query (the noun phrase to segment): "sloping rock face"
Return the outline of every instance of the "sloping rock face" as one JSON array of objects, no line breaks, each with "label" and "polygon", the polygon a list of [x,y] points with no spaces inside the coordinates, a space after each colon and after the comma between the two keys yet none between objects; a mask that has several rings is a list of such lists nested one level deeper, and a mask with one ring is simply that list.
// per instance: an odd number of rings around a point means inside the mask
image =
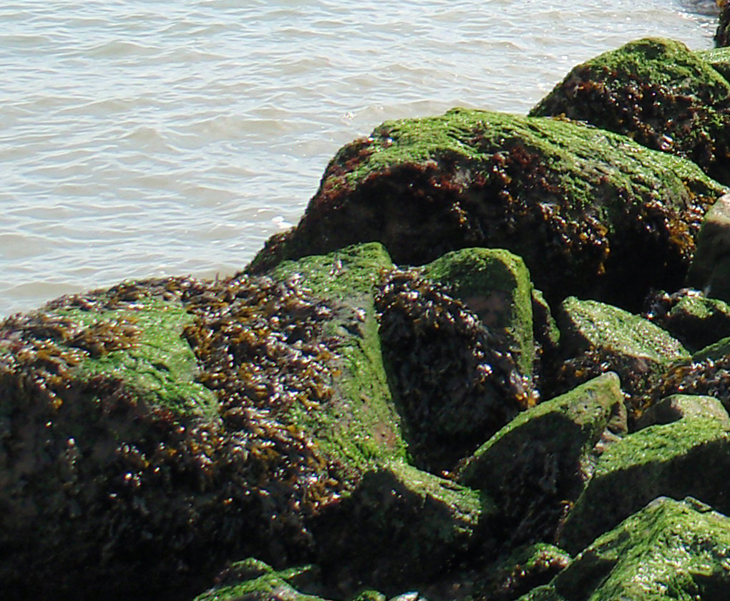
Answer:
[{"label": "sloping rock face", "polygon": [[[405,448],[381,361],[371,282],[390,261],[379,246],[318,260],[281,268],[281,279],[244,276],[212,283],[182,278],[125,284],[106,291],[60,299],[38,312],[5,320],[0,329],[0,593],[4,599],[99,598],[184,598],[211,577],[232,556],[251,553],[280,565],[303,560],[315,551],[306,519],[358,481],[358,474],[373,461],[404,458]],[[347,275],[334,284],[327,275],[335,265]],[[325,279],[330,288],[313,291]],[[347,290],[348,303],[337,301]],[[288,269],[299,278],[284,277]]]},{"label": "sloping rock face", "polygon": [[730,519],[693,499],[678,501],[664,497],[657,499],[614,529],[596,540],[547,586],[541,587],[522,597],[519,601],[595,601],[620,599],[630,601],[663,601],[669,599],[720,601],[726,599],[730,584],[730,567],[726,561],[730,550]]},{"label": "sloping rock face", "polygon": [[694,249],[694,239],[705,211],[723,192],[722,186],[704,176],[694,164],[638,146],[624,137],[561,120],[527,118],[457,108],[440,117],[388,122],[377,128],[370,137],[344,146],[328,166],[319,189],[297,228],[270,240],[248,269],[252,272],[265,271],[283,259],[328,252],[360,241],[377,240],[383,243],[397,264],[424,264],[454,249],[477,246],[507,249],[523,258],[536,284],[553,303],[569,295],[586,296],[637,309],[650,287],[673,290],[681,287]]},{"label": "sloping rock face", "polygon": [[650,148],[667,152],[692,160],[718,181],[730,184],[730,84],[708,63],[681,43],[663,39],[643,39],[601,55],[574,68],[558,86],[530,112],[534,116],[561,115],[625,135]]}]

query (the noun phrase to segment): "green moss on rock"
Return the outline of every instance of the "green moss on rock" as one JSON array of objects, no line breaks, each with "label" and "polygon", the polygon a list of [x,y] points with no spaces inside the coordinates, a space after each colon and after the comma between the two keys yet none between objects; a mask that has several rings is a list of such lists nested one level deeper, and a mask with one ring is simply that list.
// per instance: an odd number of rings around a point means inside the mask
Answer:
[{"label": "green moss on rock", "polygon": [[501,511],[500,527],[504,537],[511,544],[549,540],[555,535],[567,504],[578,497],[585,481],[590,475],[596,447],[604,435],[622,434],[626,428],[622,394],[616,374],[605,374],[564,395],[542,403],[520,414],[474,453],[461,470],[460,481],[468,486],[486,491],[497,503]]},{"label": "green moss on rock", "polygon": [[692,160],[718,181],[730,184],[730,171],[727,166],[730,155],[730,83],[699,55],[692,52],[682,43],[660,38],[648,38],[629,43],[616,50],[605,53],[574,68],[556,88],[531,111],[532,116],[561,115],[629,136],[643,145]]},{"label": "green moss on rock", "polygon": [[679,288],[695,245],[693,240],[706,207],[724,191],[690,162],[643,148],[622,136],[561,120],[529,118],[475,110],[453,109],[443,116],[387,122],[375,129],[369,138],[346,145],[332,160],[298,227],[270,242],[249,267],[250,272],[263,272],[284,259],[324,253],[362,241],[380,240],[397,264],[425,264],[452,250],[469,247],[505,248],[522,257],[540,288],[551,302],[571,294],[596,296],[623,305],[637,305],[650,286],[667,289]]},{"label": "green moss on rock", "polygon": [[606,601],[618,599],[636,601],[663,601],[669,599],[684,601],[722,601],[730,588],[730,568],[726,559],[730,553],[730,521],[727,517],[692,499],[680,501],[662,497],[653,501],[609,532],[601,536],[576,557],[574,561],[549,584],[521,597],[519,601],[561,601],[565,600]]},{"label": "green moss on rock", "polygon": [[657,497],[663,495],[680,498],[690,495],[714,506],[720,511],[727,512],[730,508],[722,486],[717,486],[730,468],[730,432],[726,423],[711,416],[696,416],[688,415],[674,422],[649,426],[608,447],[598,461],[593,476],[564,523],[559,543],[570,552],[579,552],[594,539],[607,531]]}]

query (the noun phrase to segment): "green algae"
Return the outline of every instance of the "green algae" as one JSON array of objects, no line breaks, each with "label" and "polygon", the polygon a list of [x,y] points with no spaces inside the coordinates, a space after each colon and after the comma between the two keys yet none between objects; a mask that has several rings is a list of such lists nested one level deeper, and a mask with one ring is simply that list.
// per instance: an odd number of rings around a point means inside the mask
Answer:
[{"label": "green algae", "polygon": [[592,479],[576,502],[563,527],[560,544],[570,551],[577,552],[597,536],[608,530],[658,496],[665,495],[678,498],[690,495],[716,506],[721,512],[730,509],[721,491],[716,489],[714,483],[723,477],[730,464],[730,434],[726,422],[709,417],[689,415],[675,422],[649,426],[608,447],[598,461]]},{"label": "green algae", "polygon": [[502,249],[471,248],[449,253],[424,267],[421,273],[424,277],[453,287],[455,296],[472,308],[487,326],[497,331],[505,331],[511,340],[511,347],[522,374],[531,377],[533,373],[536,352],[533,337],[532,286],[529,271],[520,257]]},{"label": "green algae", "polygon": [[629,43],[618,49],[602,54],[574,68],[559,85],[530,112],[532,116],[562,115],[628,136],[649,147],[694,160],[706,173],[728,184],[727,160],[730,125],[730,83],[699,54],[693,53],[683,43],[659,38],[647,38]]},{"label": "green algae", "polygon": [[292,414],[293,420],[313,429],[319,445],[328,454],[345,458],[347,463],[359,469],[365,468],[371,461],[401,458],[405,457],[405,446],[400,433],[400,418],[395,410],[384,366],[373,297],[373,286],[380,280],[382,271],[394,268],[383,246],[376,242],[347,248],[327,255],[306,257],[297,261],[281,263],[270,275],[277,279],[295,279],[298,285],[321,298],[337,302],[354,311],[357,319],[353,323],[349,312],[334,315],[327,327],[328,332],[338,340],[335,365],[338,375],[333,384],[345,403],[327,405],[327,410],[312,412],[295,407]]},{"label": "green algae", "polygon": [[562,320],[563,340],[567,335],[573,338],[571,346],[576,350],[587,350],[593,348],[601,348],[620,355],[645,358],[660,364],[687,358],[689,354],[679,341],[669,335],[666,331],[644,318],[613,306],[590,300],[580,300],[574,297],[569,297],[564,301],[562,309],[567,318]]},{"label": "green algae", "polygon": [[630,601],[663,601],[670,598],[679,601],[721,601],[726,598],[730,585],[730,520],[702,503],[690,498],[680,501],[660,496],[609,532],[599,537],[548,585],[520,598],[520,601],[557,601],[563,599],[590,601],[609,601],[620,599]]},{"label": "green algae", "polygon": [[185,416],[196,416],[210,419],[216,415],[218,406],[215,394],[196,380],[199,373],[199,367],[194,353],[182,335],[184,328],[192,323],[193,319],[180,304],[150,297],[135,303],[133,307],[124,310],[88,311],[72,308],[55,311],[58,315],[92,331],[106,322],[117,325],[121,323],[129,324],[140,332],[128,347],[96,356],[90,355],[80,362],[71,373],[81,380],[88,380],[96,376],[104,376],[121,380],[152,406],[162,406]]},{"label": "green algae", "polygon": [[730,79],[730,48],[725,47],[706,50],[696,51],[695,54],[703,61],[711,65],[721,76],[727,80]]}]

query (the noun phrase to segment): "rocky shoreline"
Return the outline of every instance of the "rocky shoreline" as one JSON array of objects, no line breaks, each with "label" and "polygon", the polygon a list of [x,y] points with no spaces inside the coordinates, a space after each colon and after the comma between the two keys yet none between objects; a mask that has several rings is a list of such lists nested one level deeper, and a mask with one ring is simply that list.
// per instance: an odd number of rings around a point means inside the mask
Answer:
[{"label": "rocky shoreline", "polygon": [[205,281],[184,277],[139,281],[58,299],[33,312],[13,316],[0,323],[0,589],[2,599],[151,600],[529,601],[726,599],[730,590],[730,499],[725,478],[730,465],[730,263],[730,55],[725,49],[730,8],[724,7],[714,50],[693,52],[674,40],[642,39],[578,65],[527,117],[456,108],[442,116],[385,123],[337,152],[298,226],[270,239],[247,269],[225,280]]}]

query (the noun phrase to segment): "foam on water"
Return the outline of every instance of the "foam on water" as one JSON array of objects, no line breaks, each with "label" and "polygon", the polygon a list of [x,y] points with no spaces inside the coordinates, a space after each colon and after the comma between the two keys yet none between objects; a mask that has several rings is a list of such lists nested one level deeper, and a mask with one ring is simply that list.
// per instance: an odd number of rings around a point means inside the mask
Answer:
[{"label": "foam on water", "polygon": [[522,0],[416,0],[398,3],[370,0],[348,3],[337,0],[179,0],[25,0],[0,4],[0,208],[0,315],[31,308],[60,294],[109,285],[124,279],[190,273],[206,278],[243,268],[269,235],[296,222],[316,187],[327,162],[341,145],[368,132],[382,120],[441,113],[456,105],[524,113],[578,62],[640,36],[657,35],[680,39],[693,48],[710,48],[716,20],[712,0],[610,0]]}]

